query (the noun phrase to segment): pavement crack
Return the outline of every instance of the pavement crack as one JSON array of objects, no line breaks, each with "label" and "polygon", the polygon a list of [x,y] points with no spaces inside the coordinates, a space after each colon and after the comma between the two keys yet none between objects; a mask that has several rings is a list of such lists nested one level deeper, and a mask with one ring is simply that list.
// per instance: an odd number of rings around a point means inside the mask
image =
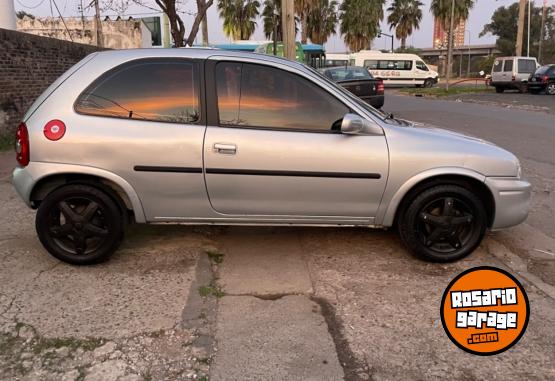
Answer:
[{"label": "pavement crack", "polygon": [[338,315],[334,306],[325,299],[320,297],[312,296],[310,299],[319,305],[323,316],[326,322],[329,333],[333,340],[338,358],[344,372],[344,379],[347,381],[355,381],[371,379],[371,372],[367,362],[359,360],[351,349],[347,339],[344,335],[344,329],[342,321]]}]

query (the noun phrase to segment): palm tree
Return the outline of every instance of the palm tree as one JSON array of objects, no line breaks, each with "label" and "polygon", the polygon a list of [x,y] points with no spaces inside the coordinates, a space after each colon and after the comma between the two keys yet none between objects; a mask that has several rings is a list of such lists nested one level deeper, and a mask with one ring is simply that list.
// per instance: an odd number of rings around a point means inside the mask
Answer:
[{"label": "palm tree", "polygon": [[294,4],[295,12],[298,16],[301,26],[301,43],[306,45],[307,41],[309,32],[308,31],[308,21],[307,21],[309,13],[312,9],[314,0],[294,0]]},{"label": "palm tree", "polygon": [[365,48],[369,48],[372,40],[379,33],[379,22],[383,19],[384,15],[383,8],[386,0],[344,0],[340,7],[341,15],[340,33],[344,35],[344,40],[350,50],[356,52]]},{"label": "palm tree", "polygon": [[[436,19],[442,23],[445,30],[449,29],[451,13],[452,0],[431,0],[430,10]],[[474,6],[475,0],[455,0],[454,3],[454,25],[456,25],[462,20],[467,20],[468,18],[470,9]]]},{"label": "palm tree", "polygon": [[275,41],[282,41],[282,33],[281,10],[281,0],[266,0],[264,3],[263,13],[262,11],[263,25],[264,33],[266,38],[271,39]]},{"label": "palm tree", "polygon": [[406,47],[406,38],[411,35],[414,29],[419,29],[419,25],[422,18],[422,11],[420,7],[424,4],[418,0],[394,0],[391,6],[386,10],[390,13],[387,20],[391,29],[395,28],[395,34],[396,38],[401,40],[401,48],[403,51]]},{"label": "palm tree", "polygon": [[337,16],[336,12],[337,4],[337,0],[313,0],[312,6],[307,16],[307,33],[309,36],[311,41],[316,44],[323,44],[328,40],[329,36],[335,33],[335,28],[337,21]]},{"label": "palm tree", "polygon": [[225,35],[237,40],[248,40],[252,35],[256,27],[256,23],[254,20],[259,14],[259,9],[260,3],[256,0],[218,0],[219,17],[223,19],[223,27]]}]

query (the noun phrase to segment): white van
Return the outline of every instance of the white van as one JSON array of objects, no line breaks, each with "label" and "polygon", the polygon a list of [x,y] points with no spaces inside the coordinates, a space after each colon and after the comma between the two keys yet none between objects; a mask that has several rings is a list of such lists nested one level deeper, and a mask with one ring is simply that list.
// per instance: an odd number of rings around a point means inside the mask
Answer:
[{"label": "white van", "polygon": [[539,66],[539,65],[535,57],[519,57],[513,56],[511,57],[499,57],[495,59],[492,69],[491,78],[491,85],[495,87],[497,93],[501,93],[506,89],[516,89],[521,93],[526,90],[529,77],[534,73]]},{"label": "white van", "polygon": [[354,65],[366,67],[375,78],[381,78],[384,82],[385,86],[418,86],[431,87],[438,82],[438,73],[430,69],[420,57],[414,54],[396,53],[383,53],[379,51],[369,50],[362,50],[357,53],[351,54],[351,58],[354,59]]},{"label": "white van", "polygon": [[345,66],[349,66],[350,64],[350,54],[344,53],[326,53],[325,66],[326,67]]}]

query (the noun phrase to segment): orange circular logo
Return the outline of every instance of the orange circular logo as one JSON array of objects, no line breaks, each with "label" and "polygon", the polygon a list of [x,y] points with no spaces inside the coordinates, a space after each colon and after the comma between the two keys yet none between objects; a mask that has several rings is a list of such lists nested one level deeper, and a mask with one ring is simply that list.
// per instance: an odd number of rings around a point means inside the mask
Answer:
[{"label": "orange circular logo", "polygon": [[440,314],[443,326],[449,338],[460,348],[470,353],[478,355],[492,355],[500,353],[512,347],[523,336],[529,321],[530,311],[528,298],[522,285],[514,276],[504,270],[493,267],[484,266],[470,269],[463,272],[450,282],[443,295]]}]

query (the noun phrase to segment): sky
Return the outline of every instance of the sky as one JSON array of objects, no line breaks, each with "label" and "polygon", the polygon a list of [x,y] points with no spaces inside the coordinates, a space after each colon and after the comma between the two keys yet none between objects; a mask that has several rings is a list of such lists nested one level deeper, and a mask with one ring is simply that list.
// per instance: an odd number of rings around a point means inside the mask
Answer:
[{"label": "sky", "polygon": [[[495,42],[495,37],[489,34],[479,38],[484,24],[490,22],[493,13],[499,6],[508,6],[517,0],[477,0],[474,7],[470,12],[467,24],[466,43],[475,44],[489,44]],[[16,11],[23,10],[36,16],[57,16],[56,8],[52,5],[51,12],[51,2],[55,1],[63,17],[80,16],[78,9],[81,0],[14,0]],[[429,10],[430,0],[421,0],[424,4],[423,9],[423,16],[420,29],[415,31],[407,40],[407,45],[422,48],[431,47],[433,37],[433,18]],[[209,39],[211,44],[223,43],[231,41],[223,34],[222,22],[219,18],[215,0],[213,5],[208,11],[208,19]],[[193,19],[193,15],[196,11],[196,2],[192,0],[181,0],[182,4],[180,9],[186,27],[191,26]],[[127,9],[125,15],[137,17],[144,13],[151,13],[153,8],[157,9],[154,0],[142,0],[148,7],[134,5]],[[340,34],[334,34],[325,45],[326,52],[343,52],[347,50]],[[374,40],[373,49],[390,49],[390,38],[385,36]],[[265,40],[262,29],[262,21],[259,17],[257,21],[257,28],[251,40]],[[385,33],[393,34],[386,22],[387,11],[381,24],[381,28]],[[108,10],[101,15],[117,16],[116,12]],[[535,5],[540,6],[544,0],[534,0]],[[394,45],[395,49],[400,46],[400,41],[395,40]],[[101,3],[111,1],[117,2],[122,0],[100,0]],[[91,16],[94,10],[90,9],[85,13]],[[548,0],[549,5],[555,4],[555,0]],[[392,0],[388,0],[385,8],[389,7]],[[197,38],[200,42],[201,36],[200,30]],[[86,4],[91,0],[82,0]],[[262,4],[264,0],[259,0]]]}]

